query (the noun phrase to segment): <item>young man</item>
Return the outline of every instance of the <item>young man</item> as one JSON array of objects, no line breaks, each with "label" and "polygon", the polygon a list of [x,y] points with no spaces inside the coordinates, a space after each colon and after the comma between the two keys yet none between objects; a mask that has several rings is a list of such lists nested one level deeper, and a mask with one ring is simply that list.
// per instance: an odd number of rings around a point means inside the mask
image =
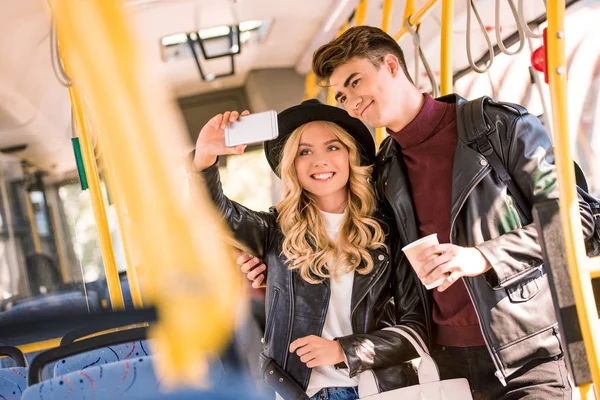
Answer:
[{"label": "young man", "polygon": [[[377,28],[363,26],[350,29],[338,38],[316,50],[313,60],[313,69],[320,81],[334,90],[336,99],[351,115],[374,127],[386,127],[390,136],[382,143],[376,164],[375,184],[383,211],[394,217],[402,235],[399,247],[432,233],[437,233],[440,244],[421,254],[427,264],[420,278],[426,283],[446,278],[440,287],[428,292],[432,350],[443,379],[463,377],[468,379],[476,399],[571,398],[571,389],[568,381],[548,282],[542,265],[543,259],[534,224],[523,224],[513,200],[478,148],[478,139],[488,138],[516,185],[530,203],[559,197],[551,141],[538,120],[520,106],[490,101],[468,102],[455,94],[435,100],[414,86],[407,71],[402,50],[393,38]],[[581,199],[580,208],[585,238],[591,237],[593,226],[591,210]],[[239,261],[246,273],[261,261],[242,256]],[[263,265],[249,273],[249,278],[262,279]],[[397,268],[410,268],[406,260]]]}]

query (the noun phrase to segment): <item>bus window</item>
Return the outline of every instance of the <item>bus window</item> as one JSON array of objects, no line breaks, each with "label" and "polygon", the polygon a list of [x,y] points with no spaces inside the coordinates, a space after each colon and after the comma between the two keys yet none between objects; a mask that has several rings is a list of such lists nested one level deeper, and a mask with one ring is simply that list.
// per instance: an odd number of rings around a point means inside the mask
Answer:
[{"label": "bus window", "polygon": [[224,191],[230,198],[252,209],[267,211],[269,207],[276,203],[279,197],[278,193],[272,194],[276,190],[273,185],[274,177],[264,155],[262,148],[256,148],[247,151],[241,155],[229,156],[221,160],[220,172]]},{"label": "bus window", "polygon": [[[565,50],[569,64],[568,68],[569,88],[569,120],[574,160],[579,164],[586,175],[591,195],[600,196],[600,150],[600,125],[598,117],[600,110],[600,50],[594,39],[598,30],[596,20],[590,13],[600,16],[600,11],[583,3],[568,8],[565,17],[566,29],[570,32],[567,38]],[[531,71],[531,52],[541,45],[540,39],[532,39],[530,47],[528,42],[523,51],[513,57],[502,54],[495,56],[493,65],[487,73],[481,74],[471,71],[459,77],[455,82],[455,92],[468,99],[472,99],[486,95],[500,101],[511,102],[525,106],[530,113],[540,116],[543,124],[549,130],[551,116],[549,87],[543,81],[543,74]],[[532,76],[542,82],[538,87],[533,80]],[[539,27],[540,31],[546,26],[545,22]],[[582,18],[582,13],[586,14],[589,18]],[[516,45],[510,49],[516,49]]]}]

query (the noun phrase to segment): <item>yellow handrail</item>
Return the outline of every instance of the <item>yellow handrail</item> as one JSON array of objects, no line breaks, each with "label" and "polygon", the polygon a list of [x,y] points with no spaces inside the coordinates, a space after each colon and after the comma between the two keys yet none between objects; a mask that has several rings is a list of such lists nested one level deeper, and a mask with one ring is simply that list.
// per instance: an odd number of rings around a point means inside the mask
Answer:
[{"label": "yellow handrail", "polygon": [[188,136],[164,85],[160,85],[154,74],[147,70],[149,62],[142,59],[140,47],[133,38],[120,0],[55,0],[54,7],[59,37],[65,50],[64,55],[72,70],[71,75],[93,111],[99,140],[108,165],[114,168],[114,187],[121,195],[131,218],[131,238],[134,248],[141,249],[140,262],[145,271],[142,287],[146,299],[158,308],[159,322],[150,332],[159,342],[157,367],[168,385],[180,383],[198,385],[205,368],[206,357],[216,352],[228,341],[241,295],[241,280],[230,248],[222,241],[227,231],[203,188],[198,188],[193,204],[184,195],[177,169],[189,148]]},{"label": "yellow handrail", "polygon": [[[89,187],[90,197],[98,234],[98,242],[100,247],[109,294],[111,305],[114,310],[123,310],[125,307],[116,263],[114,255],[110,231],[107,219],[105,206],[102,194],[95,154],[89,133],[87,128],[86,119],[83,111],[82,102],[77,89],[71,85],[69,92],[73,113],[73,121],[77,129],[79,135],[84,167]],[[65,71],[69,71],[67,60],[64,60]]]},{"label": "yellow handrail", "polygon": [[[439,0],[428,0],[425,4],[415,12],[410,14],[409,22],[411,25],[415,25],[419,24],[428,13],[432,11],[433,8]],[[396,41],[398,41],[408,32],[404,26],[393,36]],[[403,19],[406,20],[406,18]]]},{"label": "yellow handrail", "polygon": [[405,6],[403,14],[403,18],[402,21],[404,22],[414,14],[416,9],[416,1],[414,0],[406,0]]},{"label": "yellow handrail", "polygon": [[19,345],[15,346],[18,348],[25,354],[49,349],[54,348],[59,346],[62,338],[54,338],[47,340]]},{"label": "yellow handrail", "polygon": [[560,194],[560,215],[564,233],[566,253],[578,317],[595,388],[596,395],[600,397],[600,373],[598,332],[593,328],[598,328],[598,315],[596,309],[589,271],[587,267],[588,259],[585,250],[576,189],[574,168],[571,155],[570,142],[568,127],[567,96],[567,72],[565,58],[565,37],[564,24],[565,0],[552,0],[547,2],[547,18],[548,22],[547,39],[547,51],[548,73],[552,106],[553,128],[555,135],[555,156]]},{"label": "yellow handrail", "polygon": [[454,15],[454,0],[442,0],[442,12],[441,35],[440,62],[440,95],[444,96],[453,93],[453,37]]}]

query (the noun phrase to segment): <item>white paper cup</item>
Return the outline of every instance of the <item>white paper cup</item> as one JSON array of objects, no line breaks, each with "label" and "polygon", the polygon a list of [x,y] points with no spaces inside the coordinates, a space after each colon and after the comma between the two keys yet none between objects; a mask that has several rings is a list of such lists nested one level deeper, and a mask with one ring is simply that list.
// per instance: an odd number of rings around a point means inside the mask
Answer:
[{"label": "white paper cup", "polygon": [[[406,256],[417,275],[420,274],[425,263],[418,261],[417,258],[423,251],[432,246],[439,244],[437,233],[434,233],[419,239],[409,244],[402,248],[402,250]],[[441,285],[444,282],[445,278],[442,278],[428,285],[426,285],[421,281],[428,291]]]}]

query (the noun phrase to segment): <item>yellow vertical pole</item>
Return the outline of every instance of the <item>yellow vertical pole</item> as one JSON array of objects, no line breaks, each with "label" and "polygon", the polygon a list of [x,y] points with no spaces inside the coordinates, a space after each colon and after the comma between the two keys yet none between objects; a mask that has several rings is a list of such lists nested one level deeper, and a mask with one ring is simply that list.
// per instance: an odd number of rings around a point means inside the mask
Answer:
[{"label": "yellow vertical pole", "polygon": [[[433,7],[436,5],[438,0],[427,0],[419,9],[415,11],[414,0],[407,0],[404,13],[403,22],[409,19],[409,23],[412,25],[416,25],[420,23],[424,17],[428,15],[428,13],[432,11]],[[392,35],[397,42],[408,32],[406,28],[403,23],[403,25],[396,34]]]},{"label": "yellow vertical pole", "polygon": [[320,91],[321,87],[317,83],[316,79],[316,75],[312,71],[307,74],[305,82],[304,99],[305,100],[311,99],[317,97]]},{"label": "yellow vertical pole", "polygon": [[386,134],[386,129],[382,127],[377,127],[376,130],[375,134],[376,144],[377,149],[379,148],[382,142],[386,137],[387,133]]},{"label": "yellow vertical pole", "polygon": [[[121,289],[117,267],[114,255],[102,192],[97,167],[96,158],[83,111],[82,102],[75,87],[69,87],[69,92],[73,113],[73,120],[80,138],[80,142],[82,153],[82,157],[89,187],[90,196],[98,235],[98,240],[102,256],[111,305],[114,310],[120,310],[124,309],[124,301]],[[66,72],[68,70],[68,59],[64,63]]]},{"label": "yellow vertical pole", "polygon": [[598,356],[600,349],[598,338],[598,315],[596,309],[589,271],[587,267],[587,256],[585,250],[576,189],[574,169],[571,154],[568,126],[567,92],[567,68],[565,58],[565,35],[564,24],[565,0],[552,0],[547,2],[547,16],[548,24],[547,37],[548,45],[547,50],[548,76],[551,96],[553,123],[553,130],[555,134],[555,155],[560,193],[560,216],[563,227],[567,259],[576,306],[579,321],[596,394],[600,399],[600,365]]},{"label": "yellow vertical pole", "polygon": [[[389,34],[391,27],[391,23],[393,4],[393,0],[384,0],[382,16],[381,29],[385,32]],[[385,138],[386,136],[386,130],[382,127],[377,127],[375,133],[376,146],[378,149],[381,143]]]},{"label": "yellow vertical pole", "polygon": [[[360,26],[364,25],[366,19],[368,3],[368,0],[361,0],[356,9],[355,22],[355,26]],[[346,30],[345,28],[344,31]]]},{"label": "yellow vertical pole", "polygon": [[327,97],[327,104],[331,106],[335,106],[336,102],[335,98],[335,94],[333,90],[330,88],[328,88]]},{"label": "yellow vertical pole", "polygon": [[442,96],[450,94],[453,92],[453,35],[454,13],[454,0],[442,0],[442,12],[441,35],[440,62],[440,93]]},{"label": "yellow vertical pole", "polygon": [[581,385],[578,387],[579,391],[580,399],[585,400],[596,400],[596,398],[593,392],[593,389],[592,384],[583,384],[585,385]]},{"label": "yellow vertical pole", "polygon": [[58,233],[56,221],[53,211],[53,206],[49,204],[47,205],[48,209],[49,217],[51,224],[52,230],[54,234],[55,244],[56,245],[59,264],[63,281],[64,282],[69,282],[69,275],[67,270],[61,241]]},{"label": "yellow vertical pole", "polygon": [[138,309],[143,307],[143,301],[138,276],[138,259],[131,256],[134,250],[131,238],[131,222],[128,216],[126,206],[121,197],[120,193],[114,189],[114,183],[113,171],[110,165],[104,169],[105,175],[105,182],[110,189],[115,209],[117,215],[118,223],[121,239],[123,243],[123,248],[126,264],[126,272],[133,304],[134,308]]},{"label": "yellow vertical pole", "polygon": [[395,0],[384,0],[383,6],[382,17],[381,29],[385,32],[389,34],[390,33],[392,16],[393,2]]},{"label": "yellow vertical pole", "polygon": [[119,192],[131,219],[131,237],[134,249],[140,249],[140,262],[145,271],[142,283],[145,297],[158,308],[159,321],[151,330],[151,335],[158,340],[156,365],[166,384],[170,386],[180,383],[197,386],[205,369],[206,356],[215,354],[228,340],[233,329],[241,293],[241,283],[232,252],[223,239],[228,233],[202,185],[194,189],[193,204],[184,194],[178,172],[190,142],[167,90],[148,69],[149,61],[144,58],[131,32],[121,0],[54,0],[54,7],[59,36],[74,80],[94,111],[94,122],[107,164],[114,168],[113,181],[115,190]]},{"label": "yellow vertical pole", "polygon": [[[415,13],[416,9],[415,0],[406,0],[403,16],[403,22],[410,18]],[[420,23],[420,19],[419,21],[415,21],[413,20],[408,22],[412,24],[416,24]]]},{"label": "yellow vertical pole", "polygon": [[31,229],[32,233],[33,242],[36,253],[41,253],[41,245],[38,231],[32,204],[30,194],[26,189],[25,191],[25,200],[26,210],[28,214]]}]

